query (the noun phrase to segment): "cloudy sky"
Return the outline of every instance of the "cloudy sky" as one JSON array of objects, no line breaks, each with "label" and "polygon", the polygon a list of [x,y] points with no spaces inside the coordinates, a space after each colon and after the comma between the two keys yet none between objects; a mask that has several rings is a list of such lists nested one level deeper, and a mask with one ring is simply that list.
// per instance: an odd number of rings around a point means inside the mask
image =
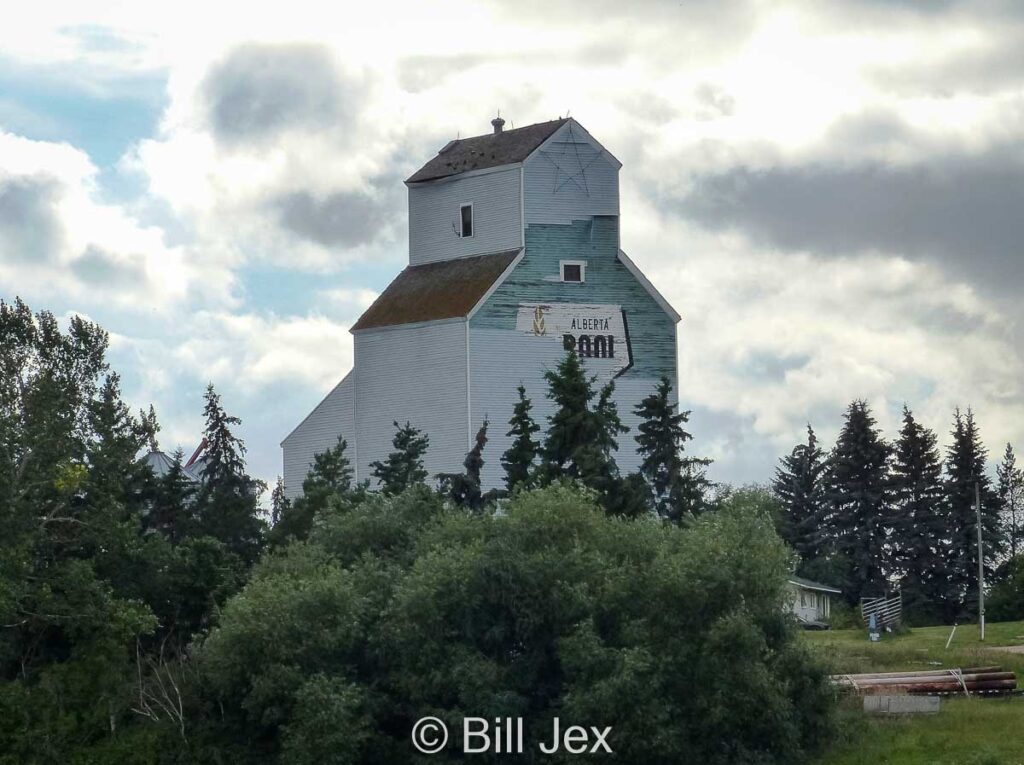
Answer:
[{"label": "cloudy sky", "polygon": [[870,401],[888,434],[895,434],[904,401],[946,440],[952,408],[973,406],[992,452],[1009,440],[1024,448],[1024,12],[1016,2],[860,0],[800,2],[481,0],[395,3],[56,2],[35,0],[5,14],[0,29],[0,298],[23,297],[33,308],[88,315],[112,332],[112,361],[133,404],[157,406],[164,448],[193,448],[201,428],[201,393],[214,380],[229,411],[242,417],[253,473],[271,481],[280,471],[279,441],[352,366],[351,323],[406,262],[407,223],[403,180],[452,138],[486,132],[497,108],[516,127],[570,113],[621,160],[623,247],[680,311],[681,397],[692,416],[696,450],[714,458],[713,478],[737,482],[765,479],[811,421],[825,440],[834,439],[844,405],[856,396]]}]

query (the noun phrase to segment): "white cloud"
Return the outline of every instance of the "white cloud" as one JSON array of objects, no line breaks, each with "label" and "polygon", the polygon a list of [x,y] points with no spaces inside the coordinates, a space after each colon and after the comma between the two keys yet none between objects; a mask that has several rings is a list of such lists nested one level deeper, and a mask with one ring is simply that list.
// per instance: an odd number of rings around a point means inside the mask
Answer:
[{"label": "white cloud", "polygon": [[184,297],[190,279],[183,250],[165,245],[161,229],[141,225],[121,207],[100,201],[96,169],[85,153],[66,144],[30,140],[0,131],[0,278],[25,296],[60,294],[88,305],[112,305],[131,310],[164,311]]},{"label": "white cloud", "polygon": [[[908,404],[923,422],[945,436],[954,406],[973,406],[988,442],[996,444],[1024,439],[1023,361],[1014,334],[1021,318],[984,299],[977,291],[944,275],[938,268],[887,255],[821,260],[809,254],[766,251],[739,236],[712,236],[650,215],[639,218],[651,226],[630,253],[684,317],[679,329],[681,398],[684,407],[698,407],[740,418],[753,435],[767,440],[779,454],[801,439],[808,420],[828,439],[835,436],[840,413],[852,399],[864,398],[875,408],[881,427],[895,437],[901,405]],[[714,455],[727,466],[737,455],[722,451]],[[661,242],[673,242],[672,251],[666,251]]]},{"label": "white cloud", "polygon": [[181,339],[173,352],[173,359],[195,378],[214,381],[252,395],[277,382],[325,390],[337,383],[352,365],[353,343],[347,325],[334,322],[322,316],[283,317],[203,311],[195,315],[190,322],[188,336]]},{"label": "white cloud", "polygon": [[[96,169],[81,150],[0,133],[0,183],[16,179],[26,211],[53,222],[51,260],[19,261],[0,251],[0,280],[49,303],[56,295],[77,307],[104,304],[131,311],[153,307],[175,316],[162,336],[133,337],[132,318],[123,320],[121,350],[147,362],[139,391],[170,397],[181,379],[216,380],[239,390],[255,411],[269,388],[284,384],[325,392],[351,366],[349,322],[375,298],[379,271],[359,272],[360,263],[399,262],[405,254],[404,174],[430,157],[448,137],[483,132],[496,109],[517,126],[571,112],[623,162],[623,246],[681,311],[680,352],[683,402],[741,422],[746,438],[780,452],[799,439],[809,417],[829,436],[851,397],[867,397],[891,435],[904,398],[928,424],[945,433],[952,406],[973,404],[989,443],[1024,439],[1024,360],[1013,338],[1024,317],[942,269],[895,250],[824,259],[812,251],[781,251],[741,233],[711,233],[680,221],[678,206],[700,176],[742,167],[755,172],[775,167],[942,166],[944,158],[1019,144],[1022,130],[1020,74],[1004,75],[998,88],[945,86],[960,60],[996,53],[1008,25],[986,13],[937,8],[932,13],[883,3],[616,3],[389,2],[328,8],[311,0],[272,5],[185,1],[170,5],[41,1],[0,27],[0,49],[20,62],[81,70],[81,81],[103,93],[115,74],[167,71],[169,104],[158,133],[141,141],[122,161],[148,189],[144,202],[166,207],[184,245],[168,246],[160,229],[140,223],[123,207],[102,201]],[[247,45],[280,62],[289,50],[323,75],[297,89],[308,97],[281,113],[307,116],[233,141],[210,115],[210,79]],[[295,294],[295,305],[259,310],[235,297],[252,263],[345,276],[344,285]],[[292,96],[286,81],[268,94],[251,57],[236,71],[248,96]],[[736,458],[736,444],[720,434],[704,433],[723,465]]]}]

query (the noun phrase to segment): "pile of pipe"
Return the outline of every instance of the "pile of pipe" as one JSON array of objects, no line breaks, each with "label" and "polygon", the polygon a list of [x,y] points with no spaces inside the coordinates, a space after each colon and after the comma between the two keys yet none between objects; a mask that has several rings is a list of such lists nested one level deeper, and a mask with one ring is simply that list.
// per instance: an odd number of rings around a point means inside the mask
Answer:
[{"label": "pile of pipe", "polygon": [[1001,666],[937,669],[920,671],[832,675],[831,680],[842,689],[859,694],[918,695],[998,695],[1014,693],[1017,685],[1016,675],[1012,672],[1004,672]]}]

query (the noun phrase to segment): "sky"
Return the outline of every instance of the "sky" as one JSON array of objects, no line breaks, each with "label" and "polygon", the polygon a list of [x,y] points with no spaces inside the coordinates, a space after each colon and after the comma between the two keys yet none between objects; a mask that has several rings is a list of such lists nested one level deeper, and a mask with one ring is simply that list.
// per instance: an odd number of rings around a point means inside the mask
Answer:
[{"label": "sky", "polygon": [[75,2],[37,0],[5,13],[0,29],[0,296],[63,316],[83,314],[111,332],[110,359],[133,406],[157,408],[163,449],[193,449],[201,435],[203,388],[212,380],[230,413],[241,417],[251,473],[271,483],[281,471],[280,441],[352,367],[351,325],[408,260],[405,179],[452,138],[486,133],[498,109],[512,128],[571,114],[624,164],[620,173],[623,248],[679,311],[680,399],[691,414],[692,450],[714,459],[710,477],[733,484],[769,480],[779,457],[804,438],[808,422],[831,444],[850,400],[868,400],[886,436],[896,436],[904,403],[947,444],[954,407],[972,407],[993,458],[1007,442],[1024,445],[1024,5],[1008,1],[817,0],[813,2],[552,0],[341,3]]}]

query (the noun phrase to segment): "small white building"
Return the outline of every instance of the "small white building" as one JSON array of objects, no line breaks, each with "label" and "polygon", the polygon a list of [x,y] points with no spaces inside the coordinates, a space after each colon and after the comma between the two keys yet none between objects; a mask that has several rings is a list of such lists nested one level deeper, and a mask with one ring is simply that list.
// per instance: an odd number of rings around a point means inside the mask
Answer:
[{"label": "small white building", "polygon": [[841,594],[841,590],[797,576],[792,576],[788,579],[791,589],[791,610],[802,624],[808,627],[825,627],[830,616],[830,602],[831,596]]}]

